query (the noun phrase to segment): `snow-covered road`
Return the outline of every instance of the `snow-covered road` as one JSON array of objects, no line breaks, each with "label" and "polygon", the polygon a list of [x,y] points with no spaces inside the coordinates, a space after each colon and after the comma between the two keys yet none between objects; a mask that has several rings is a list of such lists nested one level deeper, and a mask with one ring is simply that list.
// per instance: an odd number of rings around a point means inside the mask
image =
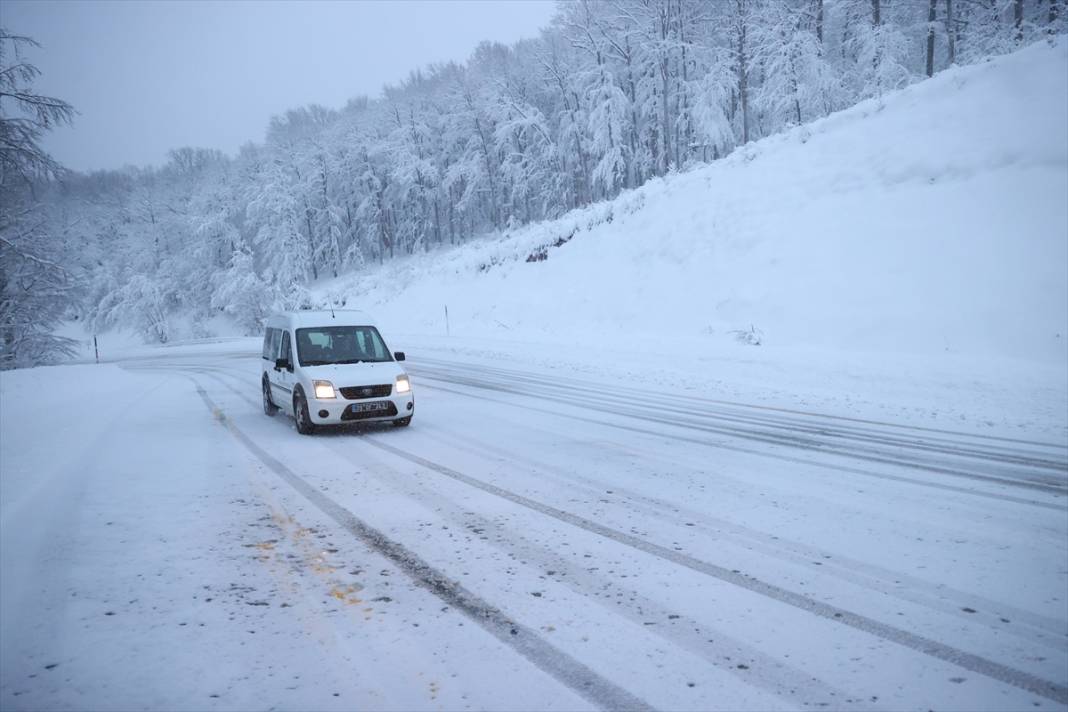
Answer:
[{"label": "snow-covered road", "polygon": [[[258,395],[258,354],[246,343],[166,350],[113,365],[50,368],[47,386],[29,372],[4,375],[2,425],[2,706],[6,709],[66,708],[717,709],[1068,709],[1068,447],[1054,438],[988,435],[740,402],[645,383],[609,382],[542,367],[470,363],[441,351],[411,354],[418,409],[410,429],[372,428],[298,436],[289,418],[263,416]],[[96,402],[81,419],[49,425],[75,383]]]}]

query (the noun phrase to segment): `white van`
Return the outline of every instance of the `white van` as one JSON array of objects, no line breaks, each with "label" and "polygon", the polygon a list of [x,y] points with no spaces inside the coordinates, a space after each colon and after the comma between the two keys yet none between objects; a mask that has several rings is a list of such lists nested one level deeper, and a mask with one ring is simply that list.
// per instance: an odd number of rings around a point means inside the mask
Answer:
[{"label": "white van", "polygon": [[408,375],[399,363],[406,358],[403,352],[390,353],[372,320],[365,314],[356,311],[330,310],[289,312],[271,316],[267,321],[262,353],[262,395],[264,412],[272,417],[279,409],[295,417],[297,430],[303,434],[312,434],[318,425],[390,420],[396,426],[408,426],[414,413],[414,399]]}]

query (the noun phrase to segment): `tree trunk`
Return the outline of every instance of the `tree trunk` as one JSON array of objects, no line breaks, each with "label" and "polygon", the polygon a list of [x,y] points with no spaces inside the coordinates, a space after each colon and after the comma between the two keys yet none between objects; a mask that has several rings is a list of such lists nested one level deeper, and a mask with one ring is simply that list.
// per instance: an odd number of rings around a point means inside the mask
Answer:
[{"label": "tree trunk", "polygon": [[1014,39],[1017,45],[1021,44],[1023,40],[1023,27],[1024,5],[1023,0],[1014,0]]},{"label": "tree trunk", "polygon": [[[802,125],[802,110],[800,102],[800,81],[798,77],[798,71],[797,67],[799,61],[796,43],[790,53],[790,89],[794,99],[795,119],[798,126]],[[799,22],[795,30],[797,33],[803,31]],[[782,41],[786,41],[784,32]]]},{"label": "tree trunk", "polygon": [[955,64],[956,44],[956,39],[957,31],[953,8],[953,0],[946,0],[945,5],[945,24],[947,33],[948,51],[948,64],[951,66]]},{"label": "tree trunk", "polygon": [[670,75],[667,55],[661,61],[662,87],[661,97],[662,109],[662,136],[663,150],[662,155],[663,161],[661,169],[662,174],[666,174],[671,157],[669,102],[669,87]]},{"label": "tree trunk", "polygon": [[934,25],[936,18],[936,6],[937,0],[930,0],[929,6],[926,57],[926,72],[928,77],[932,77],[934,72],[934,54],[935,40]]},{"label": "tree trunk", "polygon": [[308,236],[307,240],[309,245],[311,267],[313,281],[318,279],[316,239],[314,237],[314,231],[311,216],[311,209],[305,201],[305,213],[306,227]]},{"label": "tree trunk", "polygon": [[873,26],[878,27],[881,23],[881,0],[872,0],[872,22]]},{"label": "tree trunk", "polygon": [[689,119],[690,112],[687,93],[683,90],[689,80],[686,40],[683,27],[681,5],[679,11],[679,40],[681,47],[681,59],[678,73],[681,74],[681,83],[676,89],[677,110],[676,115],[681,118],[685,116],[685,141],[678,130],[676,133],[676,164],[681,168],[687,158],[693,142],[692,135],[692,125]]},{"label": "tree trunk", "polygon": [[745,0],[737,0],[738,43],[737,54],[738,87],[742,129],[742,145],[748,143],[749,139],[748,80],[747,66],[748,62],[746,42],[746,35]]},{"label": "tree trunk", "polygon": [[434,215],[434,235],[436,244],[441,245],[443,240],[442,237],[441,222],[439,202],[436,196],[433,201]]},{"label": "tree trunk", "polygon": [[818,41],[822,46],[824,38],[823,36],[824,26],[824,0],[815,0],[816,6],[816,24],[815,28]]},{"label": "tree trunk", "polygon": [[446,202],[448,210],[448,221],[450,245],[456,245],[456,231],[455,224],[456,220],[455,209],[456,198],[454,196],[454,189],[450,185],[448,199]]},{"label": "tree trunk", "polygon": [[636,162],[639,146],[637,100],[636,84],[634,78],[633,62],[632,60],[633,54],[631,50],[628,33],[625,37],[627,76],[627,85],[626,89],[630,112],[631,125],[628,138],[630,149],[630,155],[628,159],[628,167],[627,188],[636,187],[643,178],[637,174]]},{"label": "tree trunk", "polygon": [[497,189],[494,166],[489,145],[479,119],[476,115],[474,119],[474,124],[481,143],[482,152],[491,194],[490,203],[490,211],[493,227],[497,230],[500,226],[500,215],[497,202]]}]

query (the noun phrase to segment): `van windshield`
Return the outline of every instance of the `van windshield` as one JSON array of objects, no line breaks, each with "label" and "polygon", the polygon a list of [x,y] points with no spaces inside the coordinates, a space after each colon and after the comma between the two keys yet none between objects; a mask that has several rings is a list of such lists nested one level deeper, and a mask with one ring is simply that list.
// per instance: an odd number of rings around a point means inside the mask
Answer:
[{"label": "van windshield", "polygon": [[372,326],[331,326],[296,329],[297,354],[301,366],[309,366],[337,364],[352,364],[366,362],[384,362],[393,360],[376,328]]}]

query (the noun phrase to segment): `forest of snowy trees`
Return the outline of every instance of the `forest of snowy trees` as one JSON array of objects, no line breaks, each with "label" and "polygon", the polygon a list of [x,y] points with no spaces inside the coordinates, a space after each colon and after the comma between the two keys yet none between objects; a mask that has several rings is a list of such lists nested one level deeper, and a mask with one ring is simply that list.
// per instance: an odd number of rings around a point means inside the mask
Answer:
[{"label": "forest of snowy trees", "polygon": [[[247,143],[235,157],[200,148],[175,148],[167,164],[76,175],[22,150],[56,122],[71,118],[64,104],[37,115],[16,103],[20,94],[29,96],[33,73],[11,68],[25,65],[14,38],[5,33],[0,61],[0,191],[0,368],[39,362],[63,342],[41,342],[49,326],[74,315],[101,329],[127,325],[158,342],[170,339],[174,315],[228,314],[251,334],[270,310],[306,305],[308,281],[564,213],[660,176],[726,155],[738,146],[892,90],[952,65],[1002,53],[1066,28],[1066,0],[585,0],[559,3],[556,19],[538,37],[508,47],[484,42],[466,62],[424,67],[375,98],[357,97],[339,110],[310,105],[273,118],[261,143]],[[29,125],[38,135],[19,134]]]}]

